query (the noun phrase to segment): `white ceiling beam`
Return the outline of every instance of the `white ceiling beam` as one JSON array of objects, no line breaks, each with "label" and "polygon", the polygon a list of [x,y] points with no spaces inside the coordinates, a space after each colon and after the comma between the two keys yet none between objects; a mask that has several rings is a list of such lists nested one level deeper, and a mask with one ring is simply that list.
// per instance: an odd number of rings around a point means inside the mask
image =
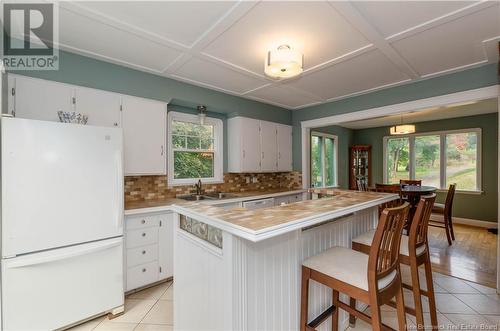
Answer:
[{"label": "white ceiling beam", "polygon": [[411,36],[422,32],[429,29],[434,28],[449,22],[468,15],[472,14],[476,12],[490,7],[498,4],[498,1],[492,1],[484,0],[473,3],[469,5],[446,14],[425,22],[413,27],[407,29],[403,31],[399,32],[387,37],[386,40],[391,43],[395,42],[399,40],[407,38]]},{"label": "white ceiling beam", "polygon": [[393,48],[390,45],[383,37],[354,7],[350,2],[329,2],[331,6],[335,9],[362,34],[371,42],[390,60],[403,72],[412,79],[418,79],[419,75],[417,71],[411,67],[405,59]]}]

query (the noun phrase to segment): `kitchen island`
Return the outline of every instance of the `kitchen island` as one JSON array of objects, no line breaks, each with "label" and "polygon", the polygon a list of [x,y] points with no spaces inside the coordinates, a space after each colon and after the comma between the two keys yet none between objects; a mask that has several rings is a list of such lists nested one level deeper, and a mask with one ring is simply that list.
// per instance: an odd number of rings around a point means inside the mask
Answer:
[{"label": "kitchen island", "polygon": [[[330,190],[325,198],[298,202],[285,205],[256,210],[234,209],[229,210],[201,203],[187,203],[170,206],[174,213],[174,278],[175,282],[174,301],[174,330],[299,330],[300,289],[300,274],[302,260],[334,246],[350,247],[352,238],[375,227],[378,220],[378,205],[399,198],[394,194],[334,190]],[[317,316],[331,304],[331,291],[313,282],[310,291],[310,319]],[[342,325],[347,326],[347,314],[340,315]],[[328,321],[321,329],[331,329]]]}]

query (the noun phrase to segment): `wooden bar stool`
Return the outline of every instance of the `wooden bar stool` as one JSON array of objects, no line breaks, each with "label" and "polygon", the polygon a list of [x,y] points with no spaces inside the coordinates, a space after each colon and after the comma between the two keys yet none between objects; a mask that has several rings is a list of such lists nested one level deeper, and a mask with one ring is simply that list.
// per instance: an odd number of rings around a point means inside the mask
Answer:
[{"label": "wooden bar stool", "polygon": [[450,184],[446,198],[445,204],[435,203],[433,208],[432,213],[437,214],[443,215],[443,221],[431,219],[429,224],[430,226],[444,228],[446,233],[447,239],[450,246],[452,245],[452,240],[456,240],[455,239],[452,220],[452,209],[455,192],[456,188],[456,184]]},{"label": "wooden bar stool", "polygon": [[[436,198],[436,194],[421,197],[414,217],[411,225],[409,235],[403,235],[401,240],[400,257],[400,263],[410,266],[412,282],[411,285],[403,283],[403,287],[412,290],[415,303],[415,309],[405,307],[406,312],[416,316],[417,326],[419,330],[425,328],[424,323],[421,295],[428,296],[430,309],[431,321],[433,329],[437,329],[437,316],[430,257],[427,236],[428,225],[434,202]],[[365,233],[353,239],[352,246],[354,250],[368,254],[371,252],[371,247],[375,236],[376,230]],[[424,264],[427,290],[421,290],[420,285],[418,267]],[[351,298],[350,302],[351,306],[355,306],[355,299]],[[351,314],[350,319],[351,324],[356,323],[354,318]],[[395,306],[391,303],[390,305]]]},{"label": "wooden bar stool", "polygon": [[[372,328],[376,331],[393,329],[383,324],[381,320],[380,306],[390,302],[392,298],[396,297],[399,330],[406,330],[406,320],[399,262],[399,252],[403,223],[409,211],[409,204],[406,203],[399,207],[385,209],[380,217],[378,226],[373,239],[373,244],[369,255],[342,247],[333,247],[304,261],[302,267],[302,283],[300,329],[302,331],[314,330],[331,315],[332,319],[332,331],[338,331],[339,307],[367,322],[372,324]],[[308,324],[308,296],[310,279],[329,287],[333,290],[332,306]],[[357,310],[339,300],[339,292],[361,301],[369,304],[372,312],[371,317],[365,313]]]}]

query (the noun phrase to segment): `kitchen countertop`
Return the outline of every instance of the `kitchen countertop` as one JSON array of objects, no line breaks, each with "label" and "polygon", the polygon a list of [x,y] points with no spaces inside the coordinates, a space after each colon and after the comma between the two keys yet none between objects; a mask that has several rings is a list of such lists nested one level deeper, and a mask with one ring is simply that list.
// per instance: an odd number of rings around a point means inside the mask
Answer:
[{"label": "kitchen countertop", "polygon": [[385,202],[397,199],[398,195],[394,194],[374,192],[365,192],[341,190],[332,190],[332,195],[321,199],[301,201],[281,206],[252,210],[240,208],[228,210],[206,204],[194,203],[179,205],[172,205],[172,210],[178,213],[190,217],[251,241],[255,242],[331,220],[373,207]]}]

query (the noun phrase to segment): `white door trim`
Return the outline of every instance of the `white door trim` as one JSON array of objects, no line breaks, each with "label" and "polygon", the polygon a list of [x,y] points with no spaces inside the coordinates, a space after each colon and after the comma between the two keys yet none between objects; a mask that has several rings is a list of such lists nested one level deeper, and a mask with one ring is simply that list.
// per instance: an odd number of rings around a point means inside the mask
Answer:
[{"label": "white door trim", "polygon": [[[500,115],[500,84],[486,87],[459,92],[417,100],[385,106],[362,110],[354,112],[324,117],[311,120],[301,121],[302,155],[302,176],[303,188],[309,188],[310,184],[309,172],[310,164],[310,133],[312,128],[333,125],[338,125],[344,122],[367,119],[412,111],[416,112],[431,108],[458,103],[494,98],[498,98],[498,111]],[[500,235],[498,241],[497,266],[500,266]],[[497,292],[500,293],[500,272],[497,272]],[[500,187],[500,167],[498,173],[498,187]],[[500,139],[499,144],[498,156],[500,165]],[[499,195],[499,206],[500,204],[500,193]],[[500,120],[499,122],[499,131],[500,129]],[[500,209],[498,217],[500,218]]]}]

